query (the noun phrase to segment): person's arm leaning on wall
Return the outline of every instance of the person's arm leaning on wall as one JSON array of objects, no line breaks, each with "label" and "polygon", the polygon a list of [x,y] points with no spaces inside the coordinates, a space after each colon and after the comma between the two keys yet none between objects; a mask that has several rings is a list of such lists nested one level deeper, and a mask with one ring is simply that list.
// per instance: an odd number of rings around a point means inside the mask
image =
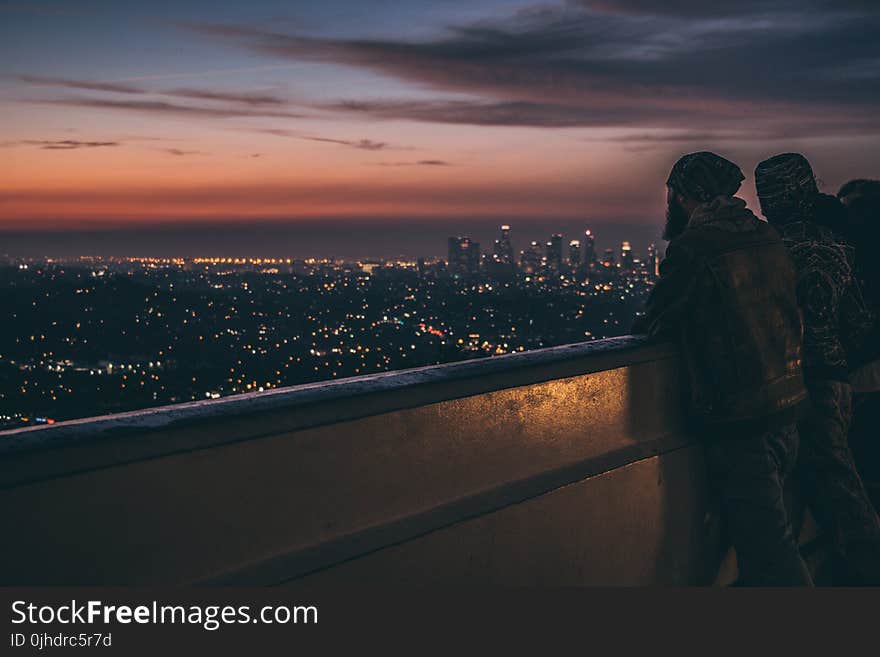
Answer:
[{"label": "person's arm leaning on wall", "polygon": [[675,340],[680,332],[680,323],[687,310],[695,280],[695,267],[693,255],[686,246],[677,244],[673,240],[667,249],[666,256],[660,265],[660,276],[646,303],[645,314],[637,319],[631,331],[635,334],[644,334],[659,340]]}]

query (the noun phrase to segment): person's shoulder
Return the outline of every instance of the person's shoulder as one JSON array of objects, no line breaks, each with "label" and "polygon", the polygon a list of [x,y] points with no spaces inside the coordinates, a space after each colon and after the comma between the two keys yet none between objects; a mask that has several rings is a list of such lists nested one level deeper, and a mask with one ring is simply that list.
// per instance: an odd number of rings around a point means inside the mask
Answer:
[{"label": "person's shoulder", "polygon": [[674,242],[682,248],[687,249],[696,254],[710,255],[714,253],[728,251],[732,249],[745,248],[756,243],[777,242],[782,243],[782,238],[779,232],[767,222],[759,218],[747,209],[735,221],[721,222],[710,222],[688,227]]},{"label": "person's shoulder", "polygon": [[756,232],[761,238],[773,241],[782,242],[782,233],[767,221],[759,218],[756,215],[755,220],[756,221],[755,228]]},{"label": "person's shoulder", "polygon": [[688,228],[679,235],[669,241],[665,253],[665,259],[677,257],[691,257],[698,249],[700,242],[700,235],[696,232],[698,229]]},{"label": "person's shoulder", "polygon": [[669,242],[666,252],[667,259],[686,260],[695,260],[708,257],[718,251],[724,241],[724,237],[718,230],[706,225],[688,226],[679,236]]}]

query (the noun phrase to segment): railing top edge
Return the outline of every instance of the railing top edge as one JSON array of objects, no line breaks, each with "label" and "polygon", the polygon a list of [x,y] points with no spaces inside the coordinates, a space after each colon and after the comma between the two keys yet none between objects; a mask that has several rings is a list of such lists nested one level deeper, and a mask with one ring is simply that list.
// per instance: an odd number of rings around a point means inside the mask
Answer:
[{"label": "railing top edge", "polygon": [[540,367],[577,359],[602,359],[602,366],[591,371],[614,369],[649,360],[672,356],[673,351],[669,345],[654,344],[639,336],[624,336],[589,342],[564,345],[506,355],[373,374],[337,380],[316,382],[266,391],[233,395],[213,400],[204,400],[61,422],[55,424],[0,431],[0,458],[17,453],[108,434],[144,432],[182,423],[223,420],[224,418],[305,407],[320,403],[337,402],[365,395],[475,378]]}]

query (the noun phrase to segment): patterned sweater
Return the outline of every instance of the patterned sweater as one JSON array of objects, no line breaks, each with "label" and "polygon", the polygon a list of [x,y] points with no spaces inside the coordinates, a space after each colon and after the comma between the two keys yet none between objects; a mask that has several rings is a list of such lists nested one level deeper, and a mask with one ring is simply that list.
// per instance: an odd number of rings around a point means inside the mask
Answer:
[{"label": "patterned sweater", "polygon": [[828,229],[811,221],[795,221],[780,227],[783,240],[795,263],[798,276],[797,287],[798,301],[804,318],[804,369],[807,380],[847,380],[849,367],[847,353],[858,348],[870,330],[873,319],[862,297],[858,283],[853,274],[853,249]]}]

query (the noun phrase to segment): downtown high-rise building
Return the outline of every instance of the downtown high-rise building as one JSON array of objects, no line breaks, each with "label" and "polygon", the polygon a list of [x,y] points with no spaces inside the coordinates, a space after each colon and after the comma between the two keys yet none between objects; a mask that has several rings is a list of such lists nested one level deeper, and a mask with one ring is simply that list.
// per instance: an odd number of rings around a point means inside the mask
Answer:
[{"label": "downtown high-rise building", "polygon": [[581,242],[575,239],[570,241],[569,246],[569,265],[572,270],[576,271],[580,269],[582,263]]},{"label": "downtown high-rise building", "polygon": [[606,248],[602,259],[602,263],[604,267],[608,268],[612,268],[616,267],[616,260],[614,250],[610,248]]},{"label": "downtown high-rise building", "polygon": [[510,235],[510,225],[505,224],[501,226],[501,233],[500,237],[494,241],[494,247],[492,255],[486,257],[486,264],[490,273],[497,277],[506,278],[513,275],[517,268]]},{"label": "downtown high-rise building", "polygon": [[659,257],[655,243],[651,243],[648,248],[647,267],[651,276],[655,277],[659,277]]},{"label": "downtown high-rise building", "polygon": [[558,272],[562,270],[563,247],[562,246],[563,238],[561,234],[555,233],[547,243],[546,259],[548,268],[554,271]]},{"label": "downtown high-rise building", "polygon": [[536,241],[532,241],[527,249],[520,252],[520,267],[523,272],[529,274],[533,274],[540,271],[542,263],[542,258],[540,250],[540,244]]},{"label": "downtown high-rise building", "polygon": [[475,273],[479,270],[480,256],[480,252],[479,243],[472,240],[469,237],[457,236],[448,238],[448,254],[447,261],[450,272],[455,273]]},{"label": "downtown high-rise building", "polygon": [[505,265],[510,265],[514,264],[514,254],[510,234],[511,229],[510,225],[505,224],[501,226],[501,234],[500,238],[495,240],[494,249],[495,261],[500,264]]},{"label": "downtown high-rise building", "polygon": [[595,246],[595,240],[593,232],[589,229],[586,229],[584,236],[582,249],[582,261],[585,266],[589,268],[595,267],[597,260],[597,256]]},{"label": "downtown high-rise building", "polygon": [[633,264],[634,266],[633,258],[634,258],[631,245],[629,241],[623,241],[621,245],[621,254],[620,263],[623,270],[628,272],[633,270]]}]

